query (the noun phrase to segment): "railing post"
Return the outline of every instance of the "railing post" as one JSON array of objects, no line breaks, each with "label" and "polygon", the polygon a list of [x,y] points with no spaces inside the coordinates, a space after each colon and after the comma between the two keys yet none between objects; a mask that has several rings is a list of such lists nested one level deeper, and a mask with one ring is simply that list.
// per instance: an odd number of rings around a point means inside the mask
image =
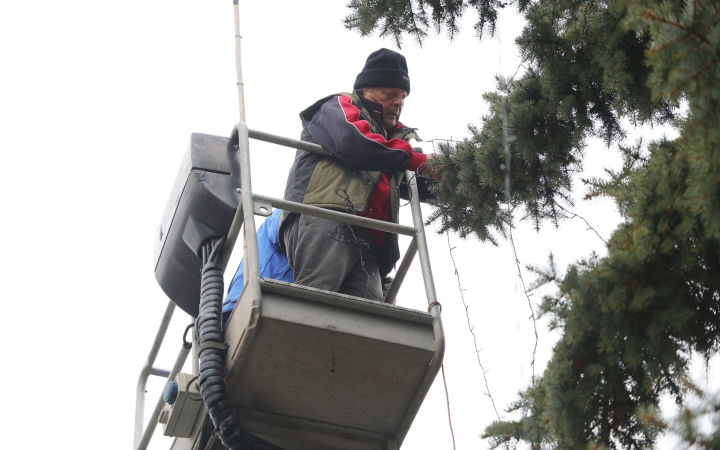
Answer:
[{"label": "railing post", "polygon": [[254,292],[259,292],[259,268],[258,255],[257,234],[254,215],[254,199],[252,194],[252,190],[249,148],[249,133],[247,125],[243,122],[239,122],[236,126],[238,141],[238,147],[241,175],[242,203],[243,210],[245,243],[247,250],[245,265],[247,269],[247,275],[245,279],[246,289],[251,282]]},{"label": "railing post", "polygon": [[414,225],[418,231],[415,239],[418,248],[422,274],[427,297],[428,305],[433,305],[432,311],[437,307],[437,297],[429,258],[429,254],[426,240],[418,191],[417,192],[416,174],[410,171],[406,171],[406,177],[410,193],[411,200],[410,202]]},{"label": "railing post", "polygon": [[[135,447],[135,450],[146,450],[158,423],[158,419],[165,404],[162,393],[161,393],[156,404],[155,408],[148,421],[145,429],[141,433],[141,438]],[[175,363],[168,376],[167,381],[173,381],[184,365],[190,350],[183,346],[180,351],[176,359]]]},{"label": "railing post", "polygon": [[169,300],[146,362],[141,370],[137,385],[136,396],[136,405],[134,431],[134,448],[137,448],[143,435],[143,424],[145,401],[145,391],[148,379],[151,374],[159,370],[152,368],[163,341],[175,309],[175,304]]},{"label": "railing post", "polygon": [[433,324],[433,331],[435,342],[435,351],[429,367],[409,405],[404,417],[395,435],[398,442],[403,441],[415,417],[441,366],[444,357],[445,343],[440,314],[440,307],[438,302],[432,275],[427,244],[424,231],[424,226],[415,176],[414,172],[406,171],[406,177],[410,193],[412,214],[414,223],[417,233],[414,239],[417,245],[426,294],[430,312],[434,319]]}]

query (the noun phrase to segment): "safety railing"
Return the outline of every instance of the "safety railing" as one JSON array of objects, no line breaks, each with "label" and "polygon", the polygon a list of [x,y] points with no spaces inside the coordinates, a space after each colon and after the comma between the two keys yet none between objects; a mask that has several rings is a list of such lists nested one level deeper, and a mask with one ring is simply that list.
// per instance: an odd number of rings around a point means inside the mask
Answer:
[{"label": "safety railing", "polygon": [[[172,369],[168,370],[155,367],[154,365],[176,307],[172,301],[168,301],[168,303],[146,361],[140,373],[136,391],[136,402],[133,449],[146,449],[157,426],[159,416],[164,406],[164,401],[161,393],[145,428],[143,427],[146,389],[148,380],[151,375],[155,376],[164,377],[169,381],[173,381],[184,365],[191,347],[183,344],[173,365]],[[196,345],[195,334],[193,330],[192,348],[195,353]],[[196,364],[192,365],[196,372]]]},{"label": "safety railing", "polygon": [[[414,226],[407,226],[353,215],[253,193],[252,189],[249,139],[254,139],[278,145],[331,157],[331,153],[316,144],[249,129],[245,123],[239,122],[234,128],[230,140],[235,142],[239,153],[241,176],[241,200],[228,234],[221,259],[227,262],[234,247],[243,223],[245,237],[247,274],[245,287],[260,292],[260,276],[255,215],[269,216],[273,207],[287,211],[310,215],[362,227],[408,236],[412,239],[400,264],[385,298],[386,302],[393,303],[414,258],[418,253],[428,305],[428,311],[433,317],[433,332],[436,345],[433,359],[410,404],[403,420],[395,436],[397,440],[395,446],[404,439],[441,365],[444,353],[444,337],[440,315],[440,310],[432,275],[415,173],[407,170],[405,175],[410,194],[410,203]],[[164,402],[161,394],[144,430],[143,423],[145,388],[150,375],[167,376],[168,381],[172,381],[185,363],[189,350],[183,346],[171,371],[155,368],[153,364],[166,333],[175,305],[170,301],[164,315],[146,363],[141,371],[137,387],[134,450],[145,450],[156,427]],[[394,444],[388,441],[389,450]],[[198,360],[194,351],[193,359]]]}]

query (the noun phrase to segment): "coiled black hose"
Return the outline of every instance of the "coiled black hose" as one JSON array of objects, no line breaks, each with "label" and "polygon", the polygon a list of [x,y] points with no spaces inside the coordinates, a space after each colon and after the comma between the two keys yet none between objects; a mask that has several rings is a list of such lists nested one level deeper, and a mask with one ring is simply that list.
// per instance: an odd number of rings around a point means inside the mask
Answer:
[{"label": "coiled black hose", "polygon": [[224,237],[205,245],[202,249],[203,260],[200,307],[196,323],[198,333],[199,355],[199,374],[198,381],[202,398],[217,433],[225,447],[231,450],[265,450],[254,437],[240,427],[239,421],[229,400],[223,375],[223,337],[221,323],[221,310],[224,291],[223,272],[217,261],[219,251],[225,241]]}]

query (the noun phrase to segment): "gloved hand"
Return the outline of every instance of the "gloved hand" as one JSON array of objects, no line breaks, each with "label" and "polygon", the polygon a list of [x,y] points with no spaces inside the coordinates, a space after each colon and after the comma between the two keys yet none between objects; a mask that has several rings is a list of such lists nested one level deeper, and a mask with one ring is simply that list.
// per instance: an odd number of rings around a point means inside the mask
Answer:
[{"label": "gloved hand", "polygon": [[431,153],[432,154],[427,154],[426,162],[421,165],[417,170],[417,174],[423,177],[430,178],[438,182],[440,181],[439,171],[438,171],[436,159],[436,155]]}]

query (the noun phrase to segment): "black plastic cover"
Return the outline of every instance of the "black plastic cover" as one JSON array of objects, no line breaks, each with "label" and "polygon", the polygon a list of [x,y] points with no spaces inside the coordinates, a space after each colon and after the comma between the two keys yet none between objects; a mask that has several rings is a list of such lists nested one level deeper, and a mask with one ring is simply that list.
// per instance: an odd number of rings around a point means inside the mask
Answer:
[{"label": "black plastic cover", "polygon": [[193,317],[197,317],[199,311],[201,272],[201,246],[210,239],[226,236],[242,196],[235,190],[240,187],[240,167],[237,150],[229,138],[193,133],[181,165],[155,240],[155,277],[162,289],[175,304]]}]

